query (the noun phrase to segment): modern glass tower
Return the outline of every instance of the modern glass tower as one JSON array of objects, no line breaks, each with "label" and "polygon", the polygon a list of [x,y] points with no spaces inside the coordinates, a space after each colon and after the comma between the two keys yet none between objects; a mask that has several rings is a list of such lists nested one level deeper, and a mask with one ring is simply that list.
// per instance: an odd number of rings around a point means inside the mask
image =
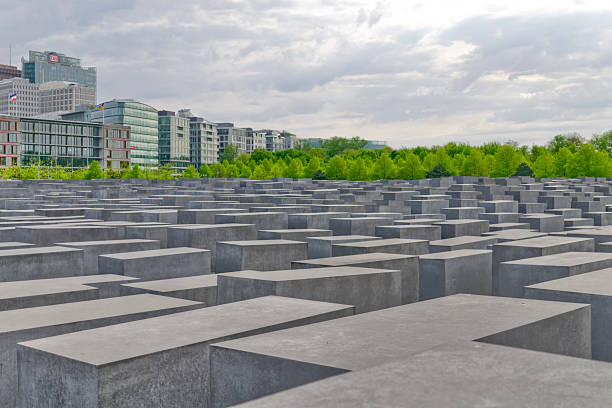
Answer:
[{"label": "modern glass tower", "polygon": [[80,59],[49,51],[42,52],[36,51],[29,51],[29,60],[22,59],[22,74],[23,78],[27,78],[32,83],[42,83],[54,81],[65,81],[79,83],[92,88],[96,90],[97,73],[95,67],[82,67]]},{"label": "modern glass tower", "polygon": [[[159,143],[158,134],[158,113],[156,109],[148,105],[131,99],[125,100],[114,100],[103,103],[93,110],[89,110],[86,114],[86,120],[94,123],[117,124],[131,127],[130,154],[130,160],[132,164],[136,164],[147,167],[157,167],[159,163],[158,156],[158,147]],[[102,105],[105,109],[99,109]]]},{"label": "modern glass tower", "polygon": [[175,112],[169,111],[158,111],[159,138],[159,162],[161,165],[168,164],[174,169],[183,170],[190,165],[190,119],[175,115]]}]

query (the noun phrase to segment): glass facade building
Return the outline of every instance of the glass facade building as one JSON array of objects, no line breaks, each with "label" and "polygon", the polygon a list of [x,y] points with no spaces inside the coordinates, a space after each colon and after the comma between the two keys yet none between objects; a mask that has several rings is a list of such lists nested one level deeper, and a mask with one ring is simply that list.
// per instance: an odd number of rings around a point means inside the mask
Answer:
[{"label": "glass facade building", "polygon": [[170,164],[171,167],[178,170],[182,170],[190,165],[190,119],[175,115],[175,112],[169,111],[158,111],[158,118],[159,144],[158,148],[160,165]]},{"label": "glass facade building", "polygon": [[131,163],[147,167],[157,167],[159,163],[158,142],[158,113],[156,109],[143,103],[133,100],[113,100],[104,103],[104,110],[96,109],[87,111],[84,118],[89,122],[129,126],[131,130],[131,138],[129,146],[131,159]]},{"label": "glass facade building", "polygon": [[97,73],[95,67],[82,67],[80,59],[72,57],[59,53],[47,51],[43,52],[35,51],[29,51],[29,60],[22,59],[22,74],[23,78],[27,78],[31,83],[42,83],[54,81],[66,81],[79,83],[92,88],[95,90],[97,83]]}]

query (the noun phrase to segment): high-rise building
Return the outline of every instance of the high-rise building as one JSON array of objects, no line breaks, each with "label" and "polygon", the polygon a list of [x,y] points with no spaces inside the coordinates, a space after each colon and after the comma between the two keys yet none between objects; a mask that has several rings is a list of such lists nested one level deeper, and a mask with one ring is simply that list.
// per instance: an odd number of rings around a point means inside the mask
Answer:
[{"label": "high-rise building", "polygon": [[97,161],[105,168],[112,168],[118,170],[129,165],[129,150],[127,146],[130,136],[130,128],[124,126],[28,118],[20,118],[9,116],[0,116],[0,167],[35,164],[50,165],[57,165],[70,168],[85,168],[93,161]]},{"label": "high-rise building", "polygon": [[216,124],[199,117],[193,115],[189,109],[183,109],[178,112],[179,116],[189,119],[190,125],[190,164],[198,169],[204,164],[211,164],[218,162],[218,156],[219,144]]},{"label": "high-rise building", "polygon": [[19,165],[19,152],[20,146],[19,139],[19,118],[8,116],[0,116],[0,167],[10,167]]},{"label": "high-rise building", "polygon": [[16,77],[21,77],[21,70],[14,66],[8,65],[0,64],[0,80],[13,78]]},{"label": "high-rise building", "polygon": [[182,170],[190,165],[190,119],[182,116],[178,116],[172,111],[164,111],[158,111],[158,125],[159,141],[158,148],[160,165],[170,164],[171,167],[178,170]]},{"label": "high-rise building", "polygon": [[0,114],[21,117],[30,117],[39,114],[39,93],[37,84],[30,83],[27,79],[21,78],[13,78],[0,81]]},{"label": "high-rise building", "polygon": [[247,140],[247,153],[251,154],[254,150],[259,149],[266,149],[266,136],[265,132],[259,131],[251,131],[249,136]]},{"label": "high-rise building", "polygon": [[37,83],[37,84],[54,81],[65,81],[77,83],[87,86],[96,90],[97,80],[97,73],[95,67],[82,67],[80,59],[67,56],[63,54],[50,51],[41,52],[37,51],[29,51],[29,60],[22,59],[22,74],[23,78],[27,78],[31,83]]},{"label": "high-rise building", "polygon": [[44,83],[39,85],[39,93],[40,113],[43,114],[49,112],[73,112],[80,106],[84,105],[88,106],[96,104],[96,98],[95,89],[78,83],[74,83],[63,81],[55,81]]},{"label": "high-rise building", "polygon": [[131,99],[126,100],[114,100],[103,103],[95,108],[83,113],[79,112],[69,115],[62,115],[64,119],[80,120],[80,116],[84,116],[85,121],[97,123],[114,124],[131,127],[130,153],[131,163],[149,167],[155,167],[159,165],[158,155],[158,114],[156,109],[148,105]]},{"label": "high-rise building", "polygon": [[225,151],[226,146],[230,144],[238,148],[238,154],[242,154],[247,153],[247,139],[250,131],[252,134],[252,129],[242,128],[235,127],[233,123],[217,123],[217,132],[219,140],[219,149],[218,153],[220,158],[221,154]]}]

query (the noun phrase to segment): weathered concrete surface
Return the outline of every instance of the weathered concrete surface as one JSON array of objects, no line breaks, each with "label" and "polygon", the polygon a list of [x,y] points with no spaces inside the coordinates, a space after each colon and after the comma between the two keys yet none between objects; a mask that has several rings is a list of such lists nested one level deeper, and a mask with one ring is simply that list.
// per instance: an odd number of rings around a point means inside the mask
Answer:
[{"label": "weathered concrete surface", "polygon": [[164,316],[22,343],[19,347],[19,401],[21,407],[31,406],[118,407],[142,408],[155,406],[174,407],[207,407],[210,396],[208,347],[211,343],[313,323],[350,315],[354,309],[349,306],[277,297],[266,297]]},{"label": "weathered concrete surface", "polygon": [[591,354],[590,317],[590,305],[471,295],[454,295],[345,318],[216,344],[211,349],[212,405],[218,407],[239,403],[349,371],[358,371],[407,358],[437,346],[464,340],[476,340],[491,343],[588,358]]},{"label": "weathered concrete surface", "polygon": [[406,359],[364,370],[340,375],[247,403],[239,405],[240,408],[304,408],[327,407],[343,408],[366,407],[392,408],[406,406],[433,408],[445,407],[470,408],[483,406],[506,407],[570,408],[574,407],[597,408],[612,404],[612,392],[607,385],[612,379],[609,365],[605,363],[475,342],[459,342],[449,345],[439,346]]},{"label": "weathered concrete surface", "polygon": [[307,259],[307,243],[303,242],[286,240],[255,240],[253,241],[229,241],[217,243],[216,270],[217,273],[237,271],[251,269],[262,271],[289,269],[293,260]]},{"label": "weathered concrete surface", "polygon": [[122,289],[122,295],[127,295],[143,293],[148,293],[179,298],[184,299],[201,302],[207,306],[212,306],[216,305],[217,291],[217,276],[214,274],[203,274],[205,275],[192,276],[168,279],[156,280],[144,282],[128,283],[121,285]]}]

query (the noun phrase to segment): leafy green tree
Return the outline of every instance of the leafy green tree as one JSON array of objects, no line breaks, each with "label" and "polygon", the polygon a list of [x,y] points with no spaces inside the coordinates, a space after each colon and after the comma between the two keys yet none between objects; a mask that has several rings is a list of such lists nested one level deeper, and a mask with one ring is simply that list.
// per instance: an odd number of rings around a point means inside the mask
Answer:
[{"label": "leafy green tree", "polygon": [[521,162],[522,155],[515,150],[515,148],[509,145],[502,145],[497,151],[494,156],[494,170],[492,176],[495,177],[508,177],[514,173]]},{"label": "leafy green tree", "polygon": [[358,158],[352,162],[348,167],[347,175],[347,179],[353,181],[361,181],[369,179],[368,172],[365,162],[362,158]]},{"label": "leafy green tree", "polygon": [[297,158],[293,158],[295,159],[292,159],[289,165],[286,170],[285,177],[292,178],[299,178],[303,176],[303,165],[301,160]]},{"label": "leafy green tree", "polygon": [[553,156],[550,152],[546,151],[538,156],[533,165],[534,176],[538,178],[549,178],[555,176],[555,168]]},{"label": "leafy green tree", "polygon": [[316,172],[320,169],[321,165],[321,162],[319,158],[315,156],[312,156],[305,169],[304,170],[304,176],[307,178],[312,178]]},{"label": "leafy green tree", "polygon": [[461,169],[460,174],[466,176],[487,176],[489,172],[486,165],[484,156],[481,150],[477,149],[472,149],[469,154],[464,161]]},{"label": "leafy green tree", "polygon": [[252,174],[250,167],[245,165],[239,170],[239,174],[238,177],[243,178],[250,178]]},{"label": "leafy green tree", "polygon": [[329,179],[336,180],[346,179],[346,163],[344,159],[340,156],[335,155],[331,158],[328,163],[326,169],[326,174]]},{"label": "leafy green tree", "polygon": [[256,149],[251,153],[250,157],[250,161],[254,161],[256,164],[260,164],[263,161],[267,159],[268,160],[272,160],[274,157],[272,153],[264,149]]},{"label": "leafy green tree", "polygon": [[85,174],[85,179],[91,180],[92,179],[100,179],[104,178],[105,175],[98,161],[92,161],[89,166],[88,170]]},{"label": "leafy green tree", "polygon": [[412,153],[408,153],[404,159],[400,159],[398,163],[398,178],[405,180],[415,180],[422,179],[426,176],[426,172],[418,156]]},{"label": "leafy green tree", "polygon": [[426,177],[429,178],[437,178],[446,177],[450,176],[450,173],[445,169],[443,165],[439,164],[437,164],[434,168],[427,172]]},{"label": "leafy green tree", "polygon": [[533,177],[534,172],[533,171],[529,165],[525,162],[521,162],[514,173],[513,176],[526,176]]},{"label": "leafy green tree", "polygon": [[125,173],[125,177],[131,179],[140,179],[145,177],[145,173],[139,168],[138,164],[133,164],[130,169]]},{"label": "leafy green tree", "polygon": [[318,169],[311,179],[316,180],[326,180],[328,179],[326,174],[319,169]]},{"label": "leafy green tree", "polygon": [[283,166],[279,163],[283,163],[280,161],[273,165],[268,175],[268,178],[282,178],[284,173],[283,168]]},{"label": "leafy green tree", "polygon": [[375,162],[374,167],[374,174],[376,178],[383,179],[391,179],[395,178],[397,173],[397,169],[393,161],[390,157],[388,153],[385,152],[380,155],[379,159]]},{"label": "leafy green tree", "polygon": [[222,163],[226,161],[232,164],[236,159],[238,157],[239,151],[238,147],[233,145],[234,144],[229,144],[227,145],[226,145],[224,150],[221,154],[220,156],[220,160]]},{"label": "leafy green tree", "polygon": [[262,165],[257,165],[251,177],[253,179],[257,180],[261,180],[267,178],[267,172],[264,166]]},{"label": "leafy green tree", "polygon": [[609,153],[607,154],[612,155],[612,131],[608,131],[600,135],[595,134],[592,138],[589,143],[595,146],[598,151]]},{"label": "leafy green tree", "polygon": [[554,156],[555,177],[569,177],[569,167],[573,160],[573,154],[568,147],[564,147],[559,149],[557,153]]},{"label": "leafy green tree", "polygon": [[608,177],[610,170],[609,156],[604,152],[597,152],[592,144],[584,144],[576,152],[573,159],[568,166],[568,176],[571,177],[585,176],[596,177]]},{"label": "leafy green tree", "polygon": [[199,173],[197,171],[194,166],[190,165],[185,170],[181,175],[181,178],[185,179],[198,178],[200,177]]}]

